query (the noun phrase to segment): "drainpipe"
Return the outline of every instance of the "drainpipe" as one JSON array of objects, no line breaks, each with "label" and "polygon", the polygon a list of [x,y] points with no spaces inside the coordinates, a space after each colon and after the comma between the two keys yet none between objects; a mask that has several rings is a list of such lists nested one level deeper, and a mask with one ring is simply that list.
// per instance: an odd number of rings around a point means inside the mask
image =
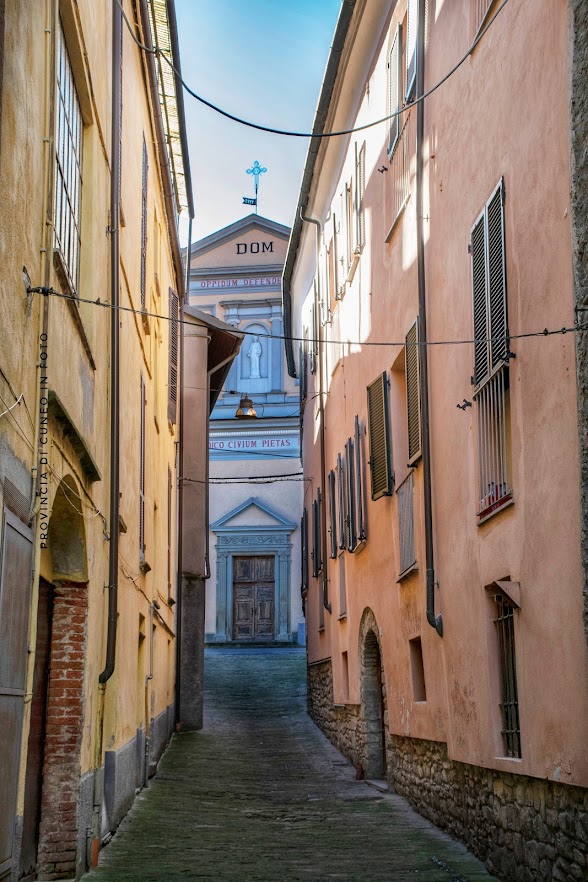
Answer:
[{"label": "drainpipe", "polygon": [[[323,597],[323,605],[330,614],[332,609],[329,599],[327,564],[328,557],[327,552],[326,527],[326,500],[325,496],[326,480],[326,464],[324,415],[323,342],[323,327],[319,308],[319,313],[317,325],[318,335],[319,408],[321,476],[321,528],[322,546],[321,550],[322,564],[321,576]],[[322,231],[322,224],[318,220],[304,216],[301,208],[300,213],[301,221],[316,225],[316,266],[318,282],[318,299],[320,308],[321,298],[319,260]],[[312,307],[316,309],[316,303]]]},{"label": "drainpipe", "polygon": [[[432,504],[430,437],[429,426],[428,365],[426,310],[426,292],[423,217],[424,131],[424,101],[420,101],[417,106],[416,163],[417,270],[418,274],[419,336],[419,373],[421,408],[424,485],[425,542],[426,562],[426,609],[427,621],[437,632],[439,636],[443,637],[443,622],[441,614],[435,617],[435,587]],[[424,94],[425,68],[425,20],[426,0],[418,0],[417,57],[416,90],[417,97]]]},{"label": "drainpipe", "polygon": [[117,2],[113,0],[112,45],[112,116],[111,167],[110,244],[110,276],[111,314],[111,385],[110,494],[109,524],[110,528],[108,591],[108,615],[106,665],[99,677],[99,684],[105,684],[114,673],[116,648],[119,533],[119,489],[120,485],[119,462],[119,435],[120,431],[119,396],[119,317],[117,308],[119,304],[119,233],[120,209],[121,140],[122,14]]}]

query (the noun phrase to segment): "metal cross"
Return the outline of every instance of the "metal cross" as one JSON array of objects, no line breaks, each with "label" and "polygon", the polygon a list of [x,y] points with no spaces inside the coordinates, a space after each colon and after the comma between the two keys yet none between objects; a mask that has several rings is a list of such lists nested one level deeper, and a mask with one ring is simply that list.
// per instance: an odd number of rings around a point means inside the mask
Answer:
[{"label": "metal cross", "polygon": [[248,175],[252,175],[254,179],[254,184],[256,203],[256,211],[257,209],[257,196],[258,192],[259,182],[260,175],[267,172],[267,167],[261,167],[259,161],[255,160],[252,167],[247,169],[246,172]]}]

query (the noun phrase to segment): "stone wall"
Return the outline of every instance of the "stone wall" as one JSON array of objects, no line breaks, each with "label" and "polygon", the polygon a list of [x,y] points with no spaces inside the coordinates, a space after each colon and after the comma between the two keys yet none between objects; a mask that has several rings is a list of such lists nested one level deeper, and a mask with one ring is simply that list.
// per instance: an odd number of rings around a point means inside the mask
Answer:
[{"label": "stone wall", "polygon": [[[406,798],[423,815],[461,841],[486,863],[489,870],[505,882],[569,882],[588,879],[588,791],[552,782],[459,763],[448,758],[446,744],[392,735],[387,737],[388,783],[395,791]],[[328,660],[308,667],[309,713],[331,741],[354,763],[364,763],[365,741],[362,708],[357,705],[334,706],[331,662]]]}]

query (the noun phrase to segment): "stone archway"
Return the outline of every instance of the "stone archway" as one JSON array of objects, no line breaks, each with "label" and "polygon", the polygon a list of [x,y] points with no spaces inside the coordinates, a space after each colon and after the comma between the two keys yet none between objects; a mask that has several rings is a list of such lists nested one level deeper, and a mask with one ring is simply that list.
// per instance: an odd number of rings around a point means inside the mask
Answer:
[{"label": "stone archway", "polygon": [[374,614],[370,609],[366,609],[362,618],[360,633],[361,712],[363,735],[363,764],[366,775],[374,779],[385,779],[387,775],[387,700],[379,631]]},{"label": "stone archway", "polygon": [[[87,637],[88,577],[85,530],[80,493],[72,476],[66,476],[59,484],[54,498],[48,532],[48,543],[52,565],[51,608],[47,616],[50,626],[48,657],[48,676],[37,688],[46,690],[43,755],[37,758],[37,765],[42,771],[42,784],[38,788],[41,804],[41,821],[38,830],[37,868],[40,878],[74,878],[85,863],[83,844],[85,833],[80,831],[79,814],[79,799],[84,699],[84,682]],[[30,814],[34,807],[30,805],[24,808]]]}]

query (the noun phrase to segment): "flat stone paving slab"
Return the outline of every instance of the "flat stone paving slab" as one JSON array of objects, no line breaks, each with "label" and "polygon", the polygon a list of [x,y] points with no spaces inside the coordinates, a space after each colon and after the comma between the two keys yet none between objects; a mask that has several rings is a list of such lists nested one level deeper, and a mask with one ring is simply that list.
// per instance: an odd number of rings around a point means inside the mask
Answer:
[{"label": "flat stone paving slab", "polygon": [[413,811],[405,800],[355,780],[355,770],[312,722],[306,713],[306,661],[303,649],[208,649],[206,655],[205,728],[200,732],[174,736],[155,777],[139,796],[111,842],[101,853],[99,867],[83,877],[88,882],[189,882],[203,879],[218,882],[317,882],[340,880],[347,882],[473,882],[492,879],[482,864],[461,846]]}]

